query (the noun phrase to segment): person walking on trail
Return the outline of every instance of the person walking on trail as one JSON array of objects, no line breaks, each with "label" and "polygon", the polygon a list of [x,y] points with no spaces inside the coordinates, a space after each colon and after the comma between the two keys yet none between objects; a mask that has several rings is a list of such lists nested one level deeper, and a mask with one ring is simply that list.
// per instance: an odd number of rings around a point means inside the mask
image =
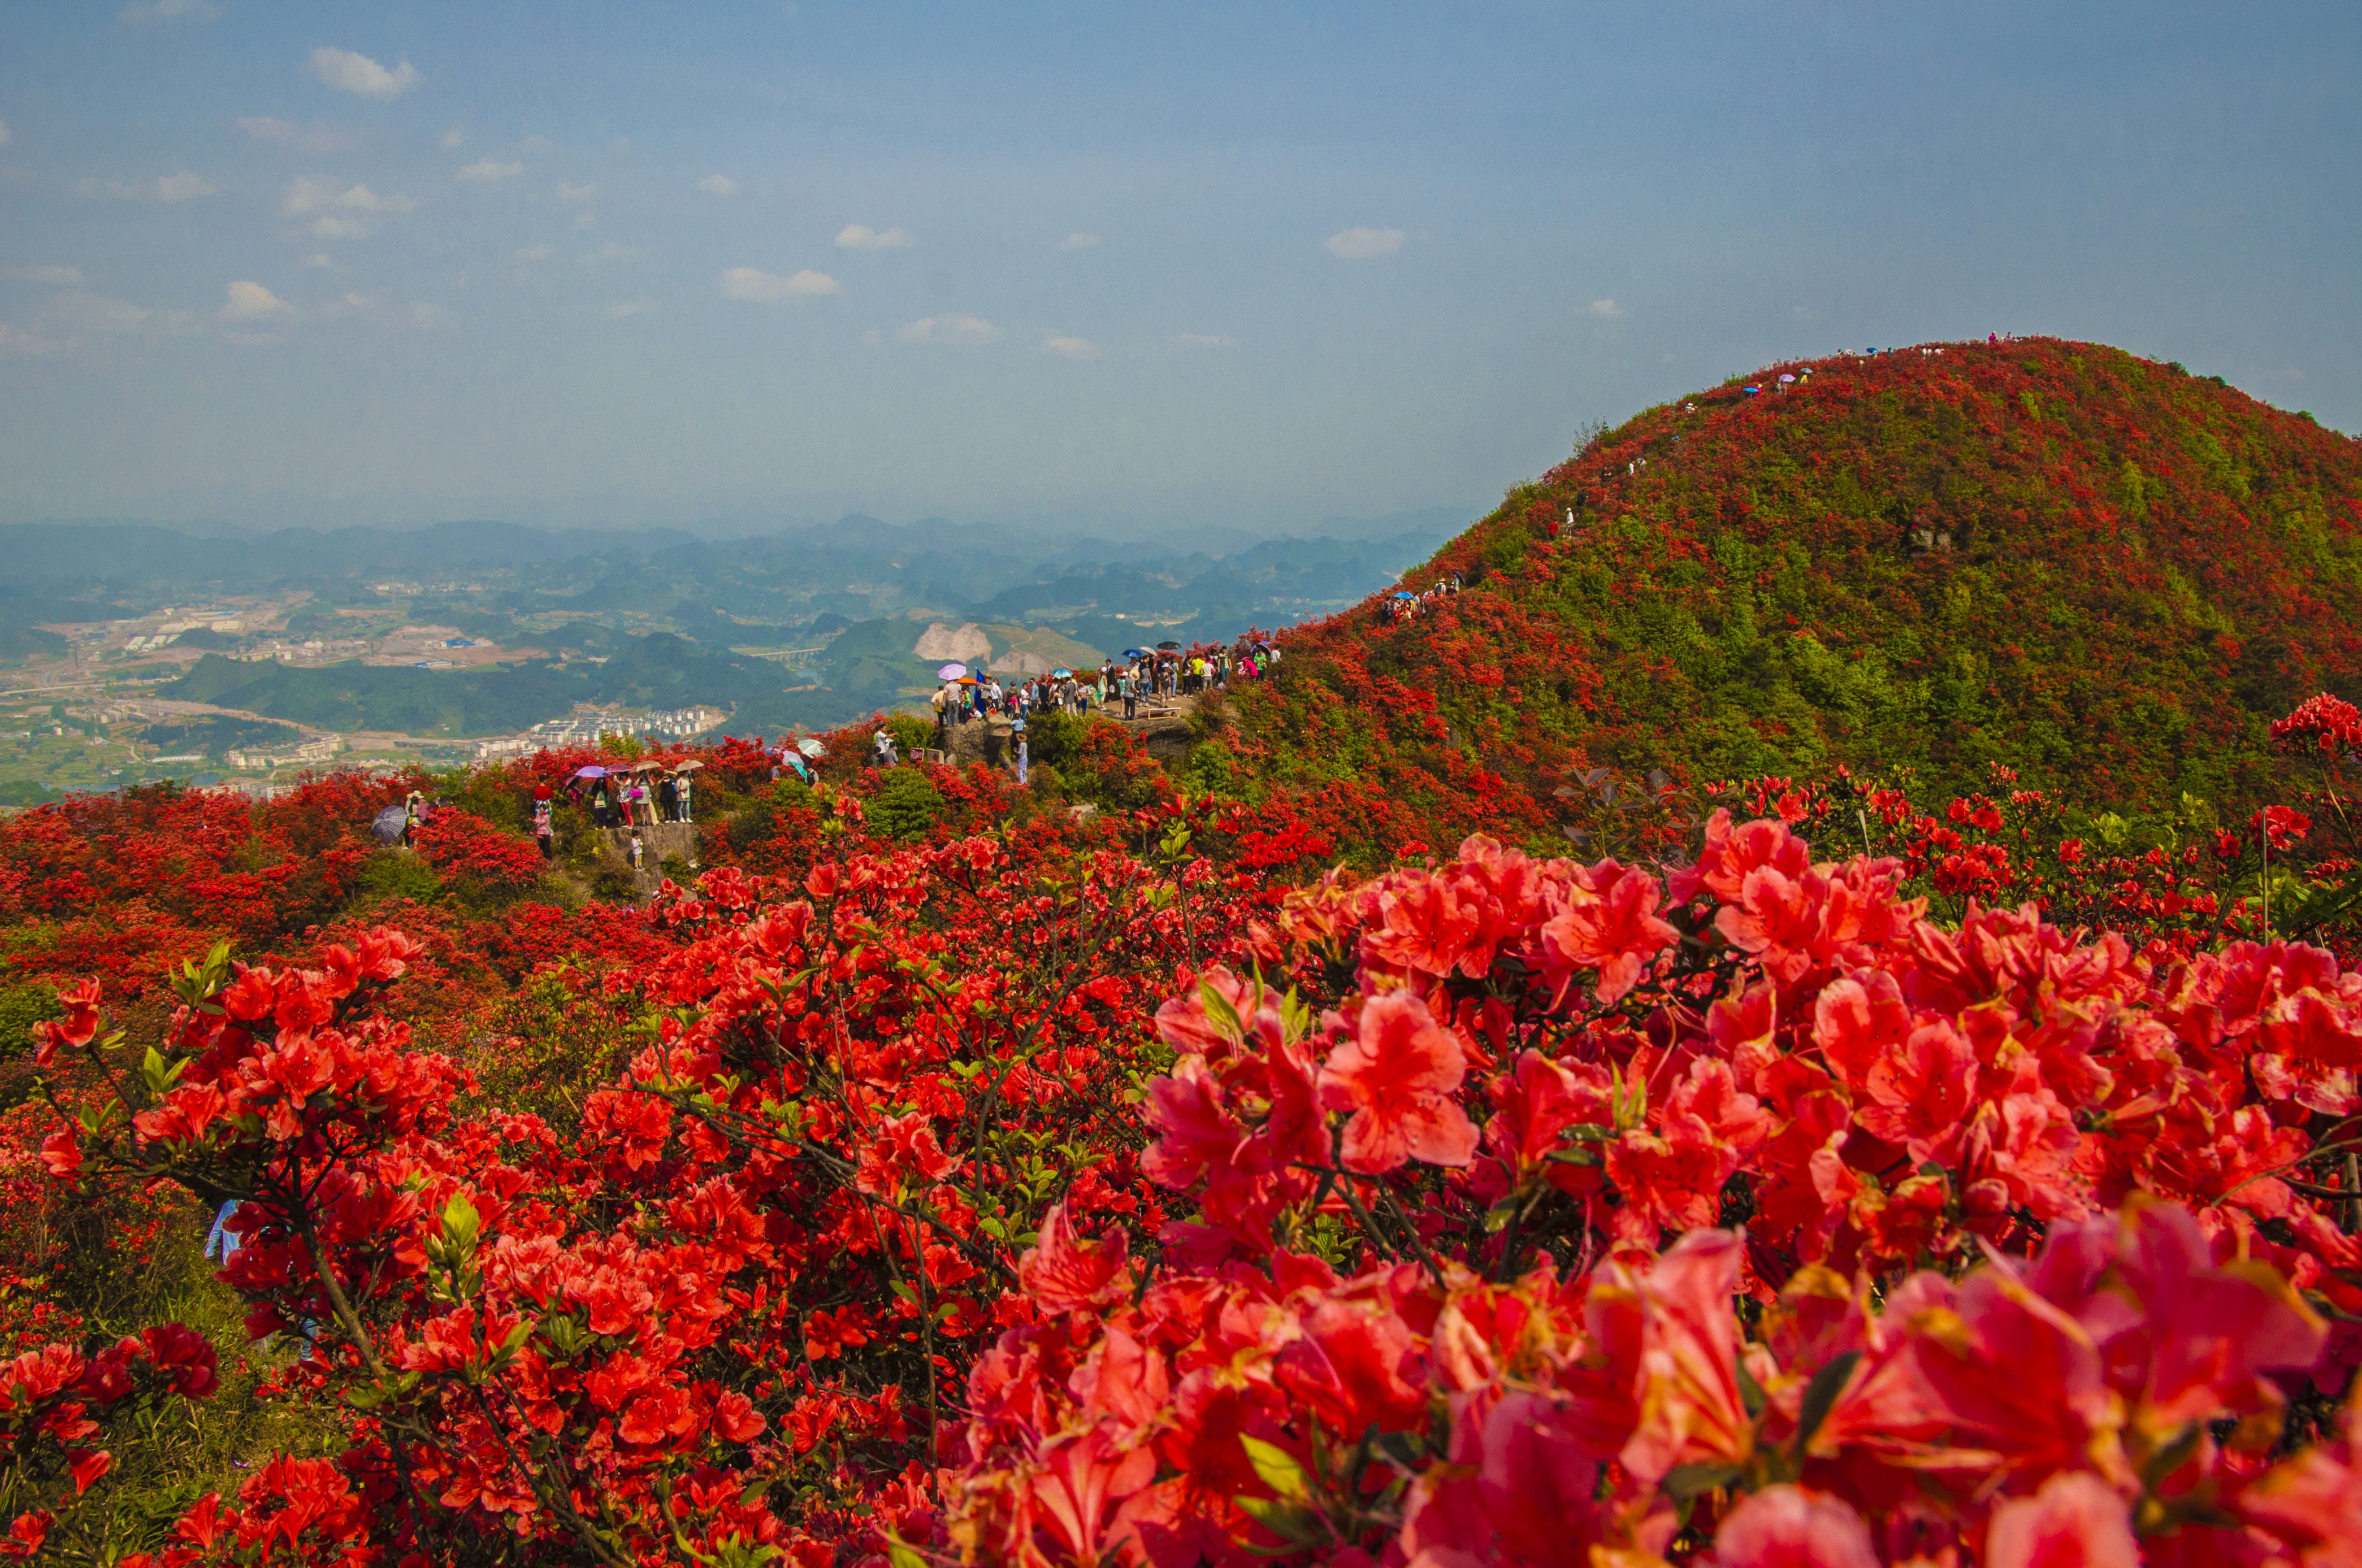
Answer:
[{"label": "person walking on trail", "polygon": [[873,765],[889,768],[898,765],[899,760],[892,736],[887,729],[881,728],[875,732]]},{"label": "person walking on trail", "polygon": [[554,861],[554,833],[551,801],[542,798],[535,803],[533,814],[533,833],[544,861]]},{"label": "person walking on trail", "polygon": [[642,869],[644,859],[644,848],[639,829],[635,826],[630,836],[628,855],[630,867],[636,872]]},{"label": "person walking on trail", "polygon": [[1023,721],[1021,718],[1013,726],[1015,743],[1015,765],[1018,781],[1021,788],[1027,784],[1030,759],[1028,737],[1025,733]]},{"label": "person walking on trail", "polygon": [[668,773],[659,780],[657,790],[657,800],[659,810],[657,820],[670,822],[679,820],[679,785],[677,776]]},{"label": "person walking on trail", "polygon": [[408,793],[405,802],[404,824],[401,842],[405,848],[412,845],[414,832],[425,820],[425,806],[423,793],[414,789]]},{"label": "person walking on trail", "polygon": [[693,822],[692,798],[693,774],[688,772],[680,772],[678,775],[679,821],[685,824]]}]

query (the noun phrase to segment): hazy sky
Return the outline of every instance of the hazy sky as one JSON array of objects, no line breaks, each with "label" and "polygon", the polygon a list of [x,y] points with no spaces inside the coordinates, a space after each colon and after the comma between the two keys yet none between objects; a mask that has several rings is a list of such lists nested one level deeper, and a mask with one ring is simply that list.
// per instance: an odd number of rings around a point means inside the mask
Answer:
[{"label": "hazy sky", "polygon": [[2347,431],[2362,426],[2362,5],[2333,4],[1453,5],[631,4],[22,0],[0,18],[0,514],[330,522],[493,516],[564,523],[882,517],[1269,526],[1446,504],[1475,510],[1564,455],[1573,431],[1783,356],[2007,330],[2092,337],[2187,364]]}]

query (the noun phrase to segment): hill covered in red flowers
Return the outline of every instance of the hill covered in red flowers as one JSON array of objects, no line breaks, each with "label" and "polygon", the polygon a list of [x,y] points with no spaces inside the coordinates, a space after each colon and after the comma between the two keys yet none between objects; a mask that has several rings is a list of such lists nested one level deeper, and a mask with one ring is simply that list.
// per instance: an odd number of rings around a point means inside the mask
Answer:
[{"label": "hill covered in red flowers", "polygon": [[[272,801],[162,785],[0,818],[0,1563],[759,1568],[2018,1568],[2147,1563],[2340,1568],[2362,1524],[2362,713],[2353,703],[2354,455],[2342,438],[2111,351],[2040,344],[1833,364],[1649,412],[1526,490],[1410,580],[1465,587],[1285,633],[1281,661],[1194,709],[1185,760],[1116,723],[1037,714],[1032,767],[877,762],[872,730],[928,731],[886,715],[828,736],[809,762],[740,739],[654,754],[697,767],[698,822],[664,827],[657,868],[627,868],[578,780],[646,759],[634,741],[439,774],[318,776]],[[401,846],[372,825],[414,788],[433,807]]]},{"label": "hill covered in red flowers", "polygon": [[2362,638],[2352,610],[2362,576],[2362,444],[2205,378],[2098,345],[2039,340],[1924,347],[1783,366],[1644,411],[1528,486],[1403,580],[1418,592],[1458,577],[1465,591],[1412,601],[1381,598],[1287,635],[1282,678],[1242,695],[1229,744],[1272,781],[1342,787],[1403,818],[1452,817],[1505,791],[1547,828],[1551,798],[1596,765],[1696,782],[1756,774],[1907,767],[1947,788],[1977,789],[1995,762],[2099,808],[2151,809],[2187,795],[2254,804],[2284,784],[2266,728],[2310,693],[2362,694]]}]

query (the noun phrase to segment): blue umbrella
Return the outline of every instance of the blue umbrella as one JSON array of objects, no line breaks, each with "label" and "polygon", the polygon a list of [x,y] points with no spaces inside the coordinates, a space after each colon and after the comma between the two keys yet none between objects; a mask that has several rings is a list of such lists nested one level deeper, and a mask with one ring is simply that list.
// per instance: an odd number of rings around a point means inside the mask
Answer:
[{"label": "blue umbrella", "polygon": [[1144,659],[1150,656],[1149,651],[1139,648],[1130,648],[1123,651],[1123,657],[1128,660],[1134,660]]},{"label": "blue umbrella", "polygon": [[1409,591],[1396,591],[1393,597],[1396,598],[1413,598],[1417,596]]},{"label": "blue umbrella", "polygon": [[1073,673],[1070,669],[1063,668],[1055,668],[1051,673],[1054,679],[1065,679],[1072,677]]}]

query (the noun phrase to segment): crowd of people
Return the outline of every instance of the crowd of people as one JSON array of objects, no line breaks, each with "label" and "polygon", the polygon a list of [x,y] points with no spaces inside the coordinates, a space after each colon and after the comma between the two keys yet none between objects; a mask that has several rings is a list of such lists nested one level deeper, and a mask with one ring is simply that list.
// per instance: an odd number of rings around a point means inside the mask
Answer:
[{"label": "crowd of people", "polygon": [[[691,763],[669,770],[658,763],[646,763],[603,772],[586,768],[568,780],[565,787],[568,800],[586,810],[595,826],[602,828],[635,828],[694,821],[694,767]],[[536,835],[554,794],[546,784],[535,790]]]},{"label": "crowd of people", "polygon": [[1416,619],[1434,607],[1439,601],[1459,594],[1463,587],[1462,575],[1452,572],[1422,590],[1396,589],[1381,600],[1381,620],[1387,624],[1394,624]]},{"label": "crowd of people", "polygon": [[1166,644],[1155,650],[1132,650],[1093,669],[1056,669],[1031,676],[1013,676],[1006,683],[993,674],[948,675],[933,696],[938,749],[944,749],[952,733],[961,725],[998,716],[1021,728],[1029,716],[1055,711],[1085,718],[1095,711],[1129,719],[1181,697],[1194,697],[1268,674],[1281,659],[1276,643],[1252,632],[1230,643]]}]

